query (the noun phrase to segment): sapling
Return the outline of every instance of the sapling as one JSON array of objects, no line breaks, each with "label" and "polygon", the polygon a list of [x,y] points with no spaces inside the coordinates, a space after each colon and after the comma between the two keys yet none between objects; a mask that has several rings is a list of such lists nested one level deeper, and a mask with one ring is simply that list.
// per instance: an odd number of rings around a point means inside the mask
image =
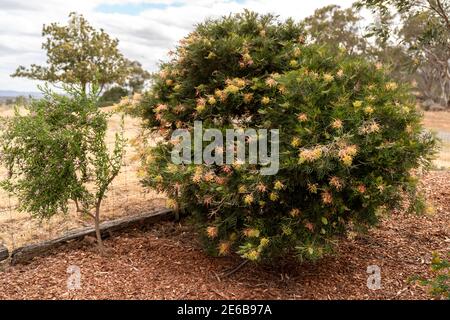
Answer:
[{"label": "sapling", "polygon": [[2,119],[2,131],[0,138],[2,152],[0,161],[8,170],[8,177],[1,182],[1,187],[17,197],[19,201],[18,209],[29,213],[38,218],[49,218],[57,214],[69,212],[69,203],[75,203],[78,212],[89,216],[94,220],[96,235],[99,247],[103,248],[100,229],[100,214],[101,204],[109,187],[121,168],[124,153],[123,118],[120,132],[116,133],[113,150],[109,150],[105,140],[108,119],[111,115],[98,109],[96,90],[86,93],[73,87],[66,87],[67,95],[60,95],[52,92],[47,88],[42,89],[44,96],[41,100],[34,101],[20,110],[16,107],[14,117]]}]

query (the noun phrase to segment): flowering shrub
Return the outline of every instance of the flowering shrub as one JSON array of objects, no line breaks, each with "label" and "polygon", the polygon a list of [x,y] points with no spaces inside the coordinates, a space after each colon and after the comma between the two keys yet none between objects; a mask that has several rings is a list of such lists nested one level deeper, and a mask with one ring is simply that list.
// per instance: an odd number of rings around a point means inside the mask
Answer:
[{"label": "flowering shrub", "polygon": [[[257,261],[294,253],[302,259],[314,259],[323,255],[336,236],[350,234],[377,223],[383,214],[409,196],[416,199],[414,169],[428,164],[435,147],[434,137],[423,132],[421,118],[406,86],[391,81],[383,66],[350,56],[343,52],[335,56],[325,47],[305,44],[302,29],[292,21],[279,22],[272,16],[247,12],[200,24],[193,33],[181,41],[169,62],[162,65],[159,74],[155,75],[153,89],[143,96],[137,109],[150,128],[162,138],[155,148],[142,147],[144,183],[166,193],[171,206],[183,209],[196,218],[209,252],[219,255],[227,255],[237,251],[244,258]],[[195,121],[202,121],[204,129],[215,128],[223,131],[228,128],[279,129],[279,172],[274,176],[259,175],[260,164],[238,163],[231,165],[184,164],[176,165],[171,162],[170,153],[176,143],[170,138],[174,130],[182,128],[192,131]]]}]

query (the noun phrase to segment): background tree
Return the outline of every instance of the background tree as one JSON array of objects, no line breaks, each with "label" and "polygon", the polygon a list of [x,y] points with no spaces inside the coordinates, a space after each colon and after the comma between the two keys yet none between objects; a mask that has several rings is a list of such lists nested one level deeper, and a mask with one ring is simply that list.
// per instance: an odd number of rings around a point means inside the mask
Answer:
[{"label": "background tree", "polygon": [[[382,17],[393,16],[400,20],[402,27],[398,34],[405,51],[411,58],[413,68],[417,71],[416,75],[422,88],[422,92],[440,102],[447,107],[450,102],[449,90],[450,80],[450,62],[448,52],[450,52],[450,0],[419,0],[415,1],[399,0],[362,0],[357,3],[357,7],[365,7]],[[372,25],[370,35],[376,35],[385,41],[395,35],[392,19],[381,19],[381,23]]]},{"label": "background tree", "polygon": [[101,89],[108,84],[123,82],[128,74],[127,62],[118,49],[118,39],[112,39],[103,29],[95,30],[81,14],[70,13],[68,25],[62,26],[56,23],[44,25],[42,34],[46,39],[42,46],[47,55],[47,66],[33,65],[29,68],[20,65],[12,77],[23,77],[55,83],[76,84],[81,86],[83,92],[87,91],[93,82],[98,83]]},{"label": "background tree", "polygon": [[128,76],[126,77],[124,85],[130,90],[132,94],[137,93],[141,93],[143,90],[147,81],[150,79],[150,73],[144,69],[143,69],[142,65],[139,61],[133,60],[135,61],[127,60]]},{"label": "background tree", "polygon": [[67,96],[58,95],[45,90],[43,99],[34,101],[30,104],[24,106],[24,115],[17,108],[14,117],[2,119],[2,133],[0,137],[2,152],[0,160],[8,170],[8,177],[0,184],[4,189],[18,197],[20,211],[28,212],[39,218],[49,218],[58,213],[66,213],[70,202],[74,202],[79,212],[93,218],[99,247],[103,247],[100,231],[100,207],[109,186],[119,172],[122,163],[124,142],[123,133],[117,133],[113,152],[109,151],[105,141],[108,115],[98,109],[96,87],[91,94],[70,90]]},{"label": "background tree", "polygon": [[366,53],[368,43],[364,36],[363,30],[361,26],[362,20],[358,10],[353,7],[342,9],[336,5],[331,5],[316,10],[312,16],[306,18],[301,22],[308,35],[308,40],[312,43],[318,43],[324,45],[328,45],[333,48],[346,50],[350,54],[362,54]]}]

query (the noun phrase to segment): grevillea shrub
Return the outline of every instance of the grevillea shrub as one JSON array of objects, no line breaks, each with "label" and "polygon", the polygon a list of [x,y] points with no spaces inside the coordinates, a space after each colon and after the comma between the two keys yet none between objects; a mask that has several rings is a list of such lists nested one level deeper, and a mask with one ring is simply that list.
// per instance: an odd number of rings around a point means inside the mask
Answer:
[{"label": "grevillea shrub", "polygon": [[[254,261],[268,260],[292,253],[303,259],[319,258],[339,236],[351,235],[376,223],[392,208],[408,202],[417,209],[415,199],[416,169],[428,165],[435,146],[434,136],[423,132],[420,115],[406,85],[394,83],[383,66],[358,58],[349,56],[342,50],[337,56],[321,45],[304,44],[303,30],[292,21],[280,22],[270,15],[262,16],[249,12],[215,20],[206,21],[180,43],[169,62],[162,64],[160,72],[155,75],[153,88],[144,95],[136,108],[154,133],[161,137],[156,147],[141,146],[145,184],[166,193],[170,204],[195,218],[209,252],[219,255],[237,254]],[[171,135],[175,129],[182,128],[192,131],[195,121],[202,121],[204,128],[279,129],[279,172],[274,175],[261,176],[259,164],[237,163],[233,165],[175,164],[171,162],[171,151],[176,144]]]}]

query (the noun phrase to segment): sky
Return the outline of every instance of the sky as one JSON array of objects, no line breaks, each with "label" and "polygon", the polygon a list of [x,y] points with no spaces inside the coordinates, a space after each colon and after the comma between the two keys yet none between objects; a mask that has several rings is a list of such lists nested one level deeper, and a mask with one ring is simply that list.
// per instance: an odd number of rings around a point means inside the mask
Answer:
[{"label": "sky", "polygon": [[147,70],[155,71],[160,61],[168,59],[167,53],[174,48],[178,41],[192,31],[195,25],[209,17],[218,17],[232,13],[242,12],[246,8],[262,13],[271,13],[279,15],[281,19],[292,18],[299,20],[312,14],[315,9],[332,4],[337,4],[343,7],[349,7],[354,0],[210,0],[78,0],[74,1],[60,0],[0,0],[0,90],[37,91],[36,87],[39,82],[27,79],[9,77],[19,65],[45,64],[45,52],[41,48],[43,40],[41,33],[43,25],[55,22],[66,24],[70,12],[82,13],[95,28],[102,28],[113,37],[119,39],[119,49],[127,58],[140,61]]}]

